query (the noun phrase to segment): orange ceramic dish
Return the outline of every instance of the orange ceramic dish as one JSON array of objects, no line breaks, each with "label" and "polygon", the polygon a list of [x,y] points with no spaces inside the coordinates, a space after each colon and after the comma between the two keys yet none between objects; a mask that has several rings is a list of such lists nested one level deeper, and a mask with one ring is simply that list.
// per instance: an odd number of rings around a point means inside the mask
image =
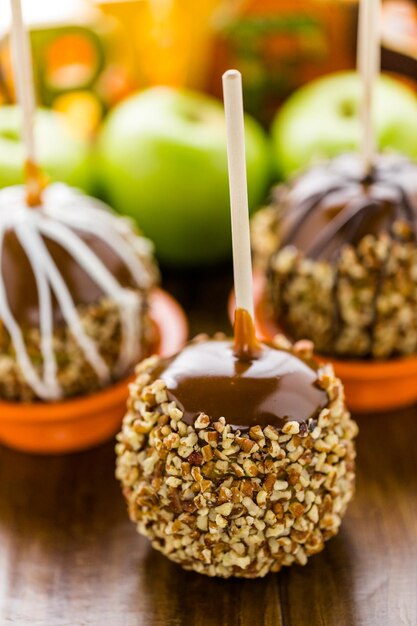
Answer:
[{"label": "orange ceramic dish", "polygon": [[[345,388],[347,403],[351,410],[361,412],[368,412],[395,409],[412,404],[417,401],[417,356],[413,356],[383,361],[374,361],[339,359],[320,355],[316,355],[319,361],[332,363],[336,373],[342,380]],[[272,319],[264,298],[264,277],[256,272],[254,278],[255,323],[259,339],[269,339],[281,331],[276,322]],[[234,297],[232,293],[229,302],[229,315],[233,319],[234,303]]]},{"label": "orange ceramic dish", "polygon": [[[9,446],[22,451],[36,453],[51,454],[72,452],[96,445],[112,437],[119,427],[125,410],[130,377],[92,395],[60,402],[32,404],[14,403],[0,401],[0,441]],[[159,337],[157,353],[164,355],[170,355],[181,349],[188,337],[188,327],[185,315],[178,303],[164,291],[156,288],[151,297],[151,316],[158,330]]]}]

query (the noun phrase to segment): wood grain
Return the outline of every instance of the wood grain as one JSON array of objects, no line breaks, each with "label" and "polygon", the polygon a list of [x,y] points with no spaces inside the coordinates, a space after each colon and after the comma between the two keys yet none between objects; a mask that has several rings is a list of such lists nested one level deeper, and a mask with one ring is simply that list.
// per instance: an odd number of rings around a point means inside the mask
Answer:
[{"label": "wood grain", "polygon": [[[310,560],[305,568],[296,567],[258,581],[216,580],[185,572],[152,550],[146,541],[137,535],[126,514],[119,487],[114,478],[113,442],[87,452],[59,457],[39,457],[21,454],[4,448],[0,449],[0,624],[43,626],[183,626],[317,626],[416,626],[417,619],[417,409],[413,408],[395,413],[359,416],[357,493],[338,537],[330,541],[325,551]],[[197,286],[194,276],[168,277],[168,286],[175,291],[190,311],[193,332],[228,328],[225,312],[226,296],[231,283],[230,273],[221,268]]]}]

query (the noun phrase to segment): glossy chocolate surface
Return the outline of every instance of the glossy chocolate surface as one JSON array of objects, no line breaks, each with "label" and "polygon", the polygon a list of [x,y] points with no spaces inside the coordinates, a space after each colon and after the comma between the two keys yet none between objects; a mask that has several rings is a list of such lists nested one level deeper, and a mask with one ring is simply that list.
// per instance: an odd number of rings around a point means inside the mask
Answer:
[{"label": "glossy chocolate surface", "polygon": [[[39,322],[39,311],[38,292],[33,270],[23,249],[14,232],[11,230],[5,234],[1,261],[1,269],[10,308],[15,318],[21,326],[36,326]],[[55,242],[44,238],[48,250],[67,286],[76,305],[87,305],[96,303],[103,294],[94,280],[93,281],[68,252]],[[122,285],[133,288],[135,284],[127,267],[118,255],[104,242],[93,234],[74,231],[100,259]],[[55,325],[62,323],[62,313],[55,299],[53,306],[53,313]]]},{"label": "glossy chocolate surface", "polygon": [[402,157],[390,155],[380,155],[376,160],[373,170],[369,176],[365,174],[362,162],[358,155],[348,154],[321,165],[313,167],[287,187],[277,188],[275,200],[283,211],[281,222],[281,246],[294,245],[309,257],[315,259],[333,259],[338,253],[342,245],[346,243],[355,245],[366,235],[370,233],[377,235],[385,231],[395,237],[391,227],[396,220],[401,219],[409,223],[413,238],[417,239],[417,165]]},{"label": "glossy chocolate surface", "polygon": [[206,413],[213,422],[223,416],[234,429],[246,430],[255,425],[281,427],[287,421],[307,422],[317,417],[320,410],[328,404],[327,394],[317,385],[317,374],[315,370],[293,354],[261,343],[259,357],[252,359],[240,359],[235,355],[233,342],[229,340],[209,340],[188,344],[178,355],[162,361],[153,372],[153,378],[161,378],[166,382],[170,401],[175,401],[177,405],[184,413],[184,420],[191,425],[200,413]]}]

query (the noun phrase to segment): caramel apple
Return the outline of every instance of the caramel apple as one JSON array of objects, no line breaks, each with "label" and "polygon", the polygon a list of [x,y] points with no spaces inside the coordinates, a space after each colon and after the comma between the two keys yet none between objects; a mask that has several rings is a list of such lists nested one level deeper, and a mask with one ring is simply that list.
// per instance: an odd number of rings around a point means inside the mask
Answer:
[{"label": "caramel apple", "polygon": [[314,167],[285,185],[274,189],[272,205],[255,216],[252,226],[252,241],[256,259],[267,275],[267,295],[274,317],[283,330],[294,340],[305,337],[313,341],[318,352],[336,356],[370,358],[386,358],[417,353],[417,165],[400,156],[382,155],[375,157],[371,171],[367,172],[360,157],[351,153]]},{"label": "caramel apple", "polygon": [[158,276],[150,244],[136,232],[128,221],[114,215],[106,205],[62,184],[52,184],[42,191],[42,203],[37,206],[28,206],[25,188],[18,186],[0,190],[0,398],[13,401],[54,400],[92,392],[128,375],[137,361],[151,352],[155,341],[147,310],[149,292]]},{"label": "caramel apple", "polygon": [[312,346],[306,341],[291,346],[281,335],[270,344],[261,344],[255,358],[238,358],[232,341],[223,337],[200,337],[170,359],[150,358],[138,365],[136,382],[132,385],[127,414],[117,444],[117,476],[122,484],[130,515],[139,532],[151,540],[153,547],[184,567],[210,576],[255,578],[294,563],[305,564],[309,556],[322,550],[325,542],[337,532],[345,509],[354,492],[354,467],[356,426],[345,407],[343,388],[330,366],[318,367],[311,357]]}]

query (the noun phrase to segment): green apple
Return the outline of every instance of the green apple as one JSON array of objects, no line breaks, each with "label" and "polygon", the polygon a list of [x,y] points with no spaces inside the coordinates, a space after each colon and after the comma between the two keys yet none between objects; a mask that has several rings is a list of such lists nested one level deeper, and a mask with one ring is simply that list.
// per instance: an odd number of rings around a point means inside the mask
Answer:
[{"label": "green apple", "polygon": [[[159,258],[163,263],[177,265],[208,264],[226,258],[231,251],[229,200],[225,123],[223,107],[219,101],[200,93],[164,87],[153,87],[133,96],[113,110],[106,121],[99,142],[99,158],[100,184],[108,201],[120,212],[134,217],[142,231],[154,241]],[[252,210],[263,201],[270,181],[271,165],[270,145],[262,128],[252,118],[246,117],[246,148],[249,203]]]},{"label": "green apple", "polygon": [[[61,114],[45,109],[40,109],[36,111],[35,126],[35,137],[38,161],[41,167],[50,179],[64,182],[87,191],[91,191],[93,175],[92,174],[90,148],[87,141],[76,136],[71,132],[70,127]],[[0,107],[0,188],[22,182],[25,151],[22,140],[21,121],[21,112],[19,107],[6,105]]]},{"label": "green apple", "polygon": [[[361,89],[360,78],[356,72],[339,72],[315,80],[296,91],[284,104],[275,117],[272,128],[275,163],[281,175],[285,177],[315,161],[335,156],[344,151],[350,151],[359,149],[361,138],[360,109]],[[402,83],[388,76],[380,76],[375,89],[374,120],[379,150],[395,150],[417,160],[417,96]]]}]

